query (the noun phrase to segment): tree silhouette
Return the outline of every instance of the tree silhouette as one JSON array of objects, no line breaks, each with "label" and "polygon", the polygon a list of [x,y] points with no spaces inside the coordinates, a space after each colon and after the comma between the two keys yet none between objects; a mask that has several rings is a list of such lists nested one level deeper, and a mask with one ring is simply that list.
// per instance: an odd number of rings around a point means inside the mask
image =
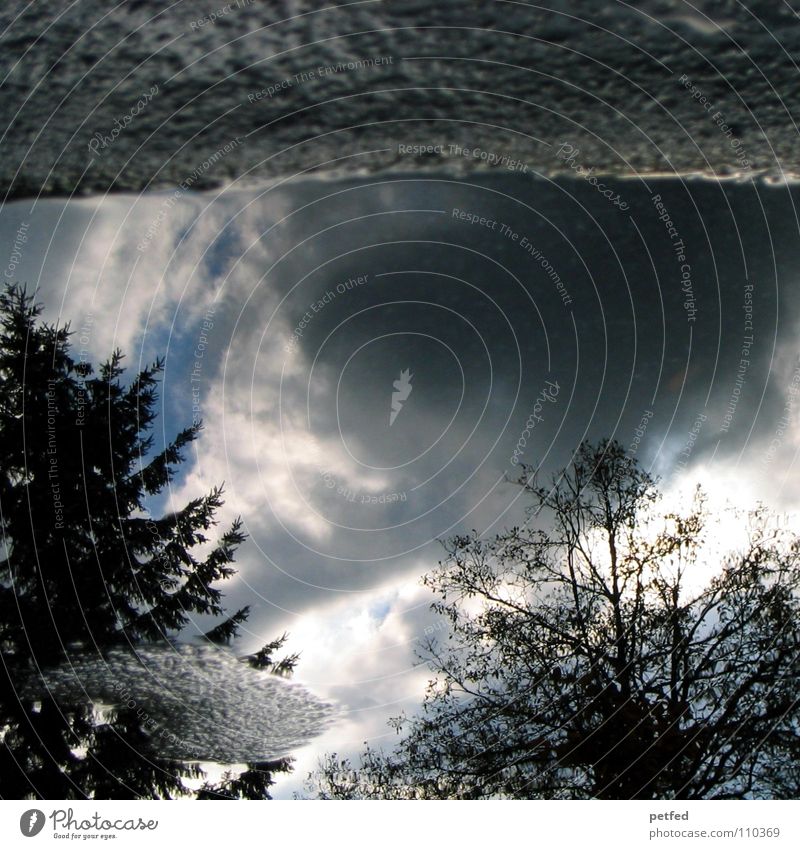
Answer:
[{"label": "tree silhouette", "polygon": [[[206,636],[211,642],[230,642],[249,613],[246,607],[226,617],[218,583],[234,574],[233,555],[245,536],[239,519],[215,540],[208,535],[223,500],[221,487],[173,512],[154,517],[148,508],[169,484],[186,448],[200,433],[200,425],[181,431],[172,443],[154,455],[151,430],[156,418],[157,379],[164,363],[160,361],[141,371],[126,387],[122,382],[122,354],[117,350],[96,374],[91,366],[70,357],[69,330],[40,322],[41,307],[22,289],[13,285],[0,295],[0,524],[3,533],[0,554],[0,798],[166,798],[193,794],[183,780],[204,777],[197,764],[161,759],[151,751],[141,718],[132,707],[99,712],[88,702],[72,703],[26,695],[24,682],[37,679],[43,669],[68,664],[75,651],[101,654],[109,648],[158,643],[174,638],[196,613],[222,619]],[[229,775],[217,786],[204,785],[198,796],[221,798],[267,798],[273,773],[288,770],[290,761],[250,764],[242,776]],[[251,666],[286,675],[297,658],[272,659],[284,641],[279,639],[248,659]]]},{"label": "tree silhouette", "polygon": [[800,785],[800,600],[800,542],[761,506],[742,519],[749,527],[746,544],[709,564],[709,513],[701,492],[682,513],[660,510],[657,485],[615,441],[581,445],[570,467],[542,487],[528,467],[519,482],[533,498],[529,527],[515,527],[487,541],[469,534],[448,543],[448,556],[424,581],[438,595],[434,607],[450,624],[445,642],[429,641],[421,654],[435,672],[419,714],[393,722],[402,736],[394,752],[366,749],[359,767],[330,754],[309,783],[322,798],[796,798]]}]

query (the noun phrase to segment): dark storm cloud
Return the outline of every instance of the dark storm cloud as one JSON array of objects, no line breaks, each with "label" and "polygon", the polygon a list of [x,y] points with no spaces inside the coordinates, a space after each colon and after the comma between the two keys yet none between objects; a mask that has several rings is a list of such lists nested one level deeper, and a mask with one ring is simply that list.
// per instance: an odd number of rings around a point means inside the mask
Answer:
[{"label": "dark storm cloud", "polygon": [[[188,488],[226,479],[231,510],[244,514],[252,537],[235,600],[262,592],[265,623],[350,590],[372,588],[439,556],[435,540],[467,527],[485,528],[520,520],[519,490],[507,481],[523,462],[551,470],[566,462],[579,440],[613,434],[661,474],[708,459],[737,461],[743,449],[762,465],[789,396],[795,316],[796,220],[788,191],[764,186],[666,181],[620,181],[613,187],[631,208],[623,212],[585,181],[548,182],[518,175],[461,182],[442,178],[303,184],[254,199],[241,194],[220,197],[204,214],[206,224],[187,234],[180,214],[160,254],[181,279],[159,294],[161,310],[148,332],[151,347],[171,325],[165,396],[170,399],[168,429],[190,419],[193,385],[207,429]],[[132,305],[125,327],[129,337],[153,310],[136,277],[124,296]],[[199,380],[192,383],[203,313],[218,292]],[[392,392],[402,370],[410,371],[412,390],[391,426]],[[110,273],[121,274],[133,257],[117,234]],[[41,283],[49,306],[63,295],[53,268]],[[100,286],[103,302],[123,296],[115,286]],[[774,455],[795,449],[788,433]]]},{"label": "dark storm cloud", "polygon": [[[208,454],[229,457],[230,467],[219,466],[261,552],[246,570],[242,597],[263,584],[268,605],[295,611],[347,589],[375,586],[438,554],[434,540],[463,527],[488,528],[520,519],[519,490],[502,479],[519,473],[513,459],[550,470],[566,462],[579,439],[614,435],[663,475],[713,457],[734,462],[744,449],[761,458],[786,400],[786,376],[775,374],[775,353],[791,345],[794,324],[792,202],[785,190],[729,184],[624,181],[614,185],[631,207],[624,214],[584,182],[547,182],[510,178],[465,184],[444,180],[383,181],[321,188],[331,194],[265,237],[271,248],[239,262],[237,292],[245,307],[234,326],[217,326],[219,346],[228,349],[228,368],[215,373],[207,396],[228,401],[213,410],[231,424]],[[411,392],[394,424],[389,425],[393,384],[405,368],[413,374]],[[537,403],[548,380],[559,384],[558,397]],[[178,351],[171,374],[183,381]],[[293,207],[310,202],[304,187]],[[748,360],[742,380],[742,349]]]}]

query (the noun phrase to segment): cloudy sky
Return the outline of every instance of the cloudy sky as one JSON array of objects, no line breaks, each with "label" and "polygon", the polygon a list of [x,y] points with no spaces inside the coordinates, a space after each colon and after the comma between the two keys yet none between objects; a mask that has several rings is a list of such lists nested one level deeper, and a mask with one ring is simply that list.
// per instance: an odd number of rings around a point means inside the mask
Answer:
[{"label": "cloudy sky", "polygon": [[[586,180],[507,172],[461,177],[386,172],[368,179],[292,180],[251,189],[27,200],[7,204],[0,213],[0,237],[11,249],[3,272],[38,289],[49,319],[72,323],[74,345],[99,360],[119,345],[131,370],[166,353],[159,439],[202,416],[206,428],[170,493],[176,505],[224,480],[227,518],[243,515],[249,538],[237,557],[239,573],[226,589],[230,608],[249,603],[253,611],[239,647],[248,651],[288,630],[291,649],[303,653],[297,678],[344,707],[344,719],[301,755],[296,773],[282,782],[280,794],[292,794],[321,751],[355,752],[364,740],[392,740],[385,719],[419,703],[427,672],[414,664],[415,644],[428,633],[444,633],[418,580],[444,553],[439,541],[467,529],[489,532],[522,520],[525,503],[513,481],[521,461],[548,472],[564,465],[581,439],[615,436],[674,492],[700,479],[715,496],[747,507],[760,497],[782,509],[795,509],[799,496],[795,466],[800,433],[792,410],[799,381],[797,192],[785,186],[671,179],[604,180],[617,204]],[[404,370],[411,388],[392,406]]]}]

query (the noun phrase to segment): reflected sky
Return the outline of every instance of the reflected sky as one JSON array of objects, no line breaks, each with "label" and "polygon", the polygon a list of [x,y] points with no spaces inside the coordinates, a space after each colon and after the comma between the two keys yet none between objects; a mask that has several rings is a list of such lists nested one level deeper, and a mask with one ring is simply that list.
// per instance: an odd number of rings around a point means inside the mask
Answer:
[{"label": "reflected sky", "polygon": [[96,360],[120,345],[132,370],[166,351],[160,438],[201,417],[206,428],[170,495],[176,505],[225,480],[225,518],[242,514],[250,538],[238,555],[239,575],[226,591],[230,607],[253,606],[241,649],[249,651],[286,628],[302,655],[298,677],[348,710],[346,721],[304,754],[287,787],[296,786],[317,752],[335,747],[340,753],[386,733],[385,718],[418,703],[426,671],[411,666],[415,641],[439,628],[417,579],[443,555],[439,540],[472,528],[487,533],[524,520],[524,501],[515,480],[523,462],[548,473],[565,464],[580,441],[614,435],[671,489],[694,479],[745,507],[762,498],[784,510],[798,505],[794,466],[800,439],[794,410],[800,378],[797,284],[800,263],[795,189],[697,180],[606,180],[605,188],[628,204],[625,210],[586,180],[506,173],[463,178],[386,174],[371,180],[279,182],[258,190],[228,189],[207,194],[181,192],[8,203],[0,214],[0,235],[10,251],[4,275],[37,286],[49,319],[72,322],[74,350]]}]

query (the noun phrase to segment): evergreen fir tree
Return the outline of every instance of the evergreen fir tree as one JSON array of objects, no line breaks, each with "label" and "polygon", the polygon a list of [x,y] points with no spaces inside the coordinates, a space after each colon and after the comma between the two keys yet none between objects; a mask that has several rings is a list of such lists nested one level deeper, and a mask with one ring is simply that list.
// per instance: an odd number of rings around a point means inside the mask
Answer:
[{"label": "evergreen fir tree", "polygon": [[[157,415],[157,382],[164,363],[160,360],[140,372],[127,386],[123,381],[122,352],[116,351],[97,371],[70,356],[69,329],[41,322],[41,308],[24,289],[13,285],[0,295],[0,649],[0,798],[169,798],[193,794],[183,780],[204,777],[197,765],[154,758],[135,710],[123,708],[100,714],[90,703],[68,704],[26,696],[23,682],[39,677],[41,669],[68,664],[72,653],[156,643],[175,638],[196,614],[223,619],[206,635],[212,642],[230,642],[249,613],[246,607],[226,616],[218,583],[234,575],[233,555],[246,536],[238,519],[214,542],[210,533],[223,500],[221,487],[173,512],[153,517],[149,507],[171,481],[185,449],[200,434],[200,424],[184,430],[160,452],[154,453],[151,431]],[[268,798],[273,773],[289,770],[289,759],[251,765],[241,776],[231,775],[217,787],[204,786],[197,796],[223,798]],[[283,641],[279,639],[248,660],[251,665],[286,675],[297,659],[272,660]]]}]

